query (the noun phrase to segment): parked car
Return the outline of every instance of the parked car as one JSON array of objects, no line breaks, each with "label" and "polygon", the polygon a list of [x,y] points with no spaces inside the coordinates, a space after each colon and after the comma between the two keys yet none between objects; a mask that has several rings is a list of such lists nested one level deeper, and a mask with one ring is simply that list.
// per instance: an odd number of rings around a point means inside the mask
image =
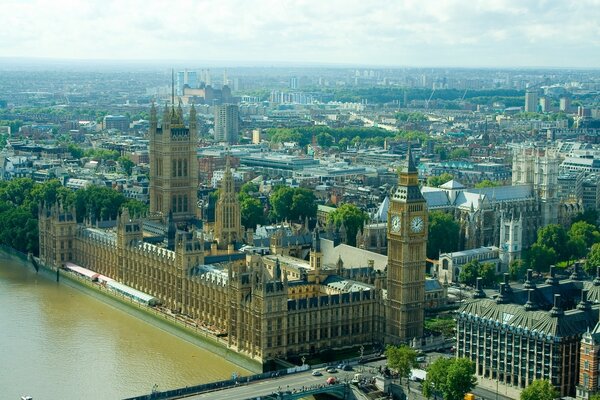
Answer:
[{"label": "parked car", "polygon": [[327,367],[326,370],[326,372],[331,373],[336,373],[337,371],[338,370],[334,367]]},{"label": "parked car", "polygon": [[321,371],[317,370],[315,370],[312,372],[312,376],[322,376],[322,375]]},{"label": "parked car", "polygon": [[352,366],[351,366],[348,364],[344,364],[342,368],[343,371],[351,371],[353,370]]}]

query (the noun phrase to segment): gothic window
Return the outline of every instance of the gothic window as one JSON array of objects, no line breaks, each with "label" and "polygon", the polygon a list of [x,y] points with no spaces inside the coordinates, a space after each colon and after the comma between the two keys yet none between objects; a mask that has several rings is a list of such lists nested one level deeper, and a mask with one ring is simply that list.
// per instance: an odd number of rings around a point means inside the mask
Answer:
[{"label": "gothic window", "polygon": [[182,175],[182,161],[180,158],[178,161],[178,174],[177,174],[180,178]]},{"label": "gothic window", "polygon": [[183,210],[184,212],[188,212],[188,198],[187,193],[185,196],[184,194],[183,201]]},{"label": "gothic window", "polygon": [[176,169],[177,165],[176,164],[176,160],[172,160],[172,177],[176,177]]},{"label": "gothic window", "polygon": [[172,201],[171,208],[172,212],[177,212],[177,207],[176,209],[177,203],[177,198],[174,194],[172,197]]},{"label": "gothic window", "polygon": [[186,177],[188,176],[188,164],[187,159],[184,159],[183,162],[183,176]]}]

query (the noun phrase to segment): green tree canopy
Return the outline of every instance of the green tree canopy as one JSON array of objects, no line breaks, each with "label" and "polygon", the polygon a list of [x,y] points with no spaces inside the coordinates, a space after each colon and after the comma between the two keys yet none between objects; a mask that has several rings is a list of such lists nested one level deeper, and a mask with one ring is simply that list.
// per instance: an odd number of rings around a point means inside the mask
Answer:
[{"label": "green tree canopy", "polygon": [[427,370],[427,377],[423,385],[423,392],[425,396],[429,398],[433,395],[442,395],[445,400],[462,400],[465,394],[469,392],[476,386],[477,382],[475,375],[475,364],[471,361],[465,358],[450,359],[442,357],[434,361]]},{"label": "green tree canopy", "polygon": [[600,243],[596,243],[592,245],[590,252],[589,252],[585,263],[584,268],[587,273],[591,275],[596,275],[596,267],[600,265]]},{"label": "green tree canopy", "polygon": [[427,246],[427,257],[431,259],[437,259],[440,253],[452,252],[458,250],[460,228],[459,224],[455,221],[450,214],[439,211],[433,211],[429,213],[428,239]]},{"label": "green tree canopy", "polygon": [[459,281],[467,285],[473,286],[476,284],[476,280],[479,275],[480,264],[477,260],[473,260],[462,266],[459,276]]},{"label": "green tree canopy", "polygon": [[510,279],[513,280],[522,280],[525,278],[526,274],[527,267],[523,260],[521,259],[516,259],[511,262],[509,266],[509,271]]},{"label": "green tree canopy", "polygon": [[441,175],[437,176],[431,176],[427,178],[427,185],[433,187],[438,187],[449,181],[453,179],[453,175],[452,175],[448,173],[442,173]]},{"label": "green tree canopy", "polygon": [[406,345],[395,346],[389,345],[386,347],[385,354],[387,359],[387,363],[389,367],[397,371],[400,378],[405,378],[406,379],[410,377],[411,369],[414,368],[418,365],[416,360],[417,356],[417,351]]},{"label": "green tree canopy", "polygon": [[356,236],[359,230],[362,229],[363,224],[368,220],[368,215],[362,210],[353,204],[345,203],[338,208],[331,212],[328,217],[335,225],[339,227],[343,224],[345,227],[347,235],[347,240],[348,244],[353,246],[356,245]]},{"label": "green tree canopy", "polygon": [[125,156],[120,156],[117,160],[121,168],[126,175],[130,176],[132,172],[132,170],[135,165],[135,164],[130,158]]},{"label": "green tree canopy", "polygon": [[535,380],[521,392],[520,400],[553,400],[559,397],[559,393],[551,384],[549,380]]},{"label": "green tree canopy", "polygon": [[553,249],[556,253],[559,260],[565,260],[569,258],[568,250],[565,245],[568,239],[567,233],[563,227],[557,224],[551,224],[539,229],[536,243],[549,249]]},{"label": "green tree canopy", "polygon": [[272,193],[269,199],[272,208],[271,217],[272,220],[290,220],[297,221],[304,217],[312,218],[316,217],[317,208],[315,195],[311,190],[304,188],[292,188],[285,186],[278,186]]},{"label": "green tree canopy", "polygon": [[558,258],[555,250],[553,249],[537,243],[534,243],[531,247],[525,254],[524,260],[527,267],[535,271],[540,272],[544,272],[548,270],[550,265],[555,264],[558,260]]},{"label": "green tree canopy", "polygon": [[460,148],[456,148],[451,151],[448,157],[452,160],[466,158],[470,156],[469,150],[468,149]]},{"label": "green tree canopy", "polygon": [[484,263],[479,266],[478,273],[478,277],[482,277],[482,285],[485,287],[491,287],[495,284],[496,280],[496,269],[493,263]]},{"label": "green tree canopy", "polygon": [[255,229],[258,224],[264,224],[265,220],[264,211],[263,207],[260,201],[256,198],[250,196],[246,196],[240,201],[241,221],[243,226],[248,229],[248,228]]},{"label": "green tree canopy", "polygon": [[600,233],[595,225],[582,220],[573,223],[570,228],[568,232],[568,236],[571,240],[579,238],[583,240],[586,247],[591,247],[595,243],[600,242]]},{"label": "green tree canopy", "polygon": [[474,185],[475,188],[483,188],[496,187],[500,185],[501,184],[497,181],[493,181],[486,179]]}]

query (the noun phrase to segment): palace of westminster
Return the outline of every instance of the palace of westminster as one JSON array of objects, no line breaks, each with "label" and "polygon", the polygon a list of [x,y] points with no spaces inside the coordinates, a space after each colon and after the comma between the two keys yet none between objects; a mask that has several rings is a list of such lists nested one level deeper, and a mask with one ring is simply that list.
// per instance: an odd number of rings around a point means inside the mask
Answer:
[{"label": "palace of westminster", "polygon": [[[150,214],[144,218],[131,216],[125,208],[114,224],[102,224],[85,217],[83,223],[77,223],[74,211],[56,204],[39,207],[40,260],[47,265],[60,266],[69,261],[78,264],[159,299],[164,307],[193,319],[226,337],[229,348],[259,362],[364,345],[368,346],[407,342],[423,336],[425,292],[425,269],[428,216],[426,202],[418,187],[418,172],[409,153],[389,206],[387,235],[388,249],[387,269],[375,266],[371,260],[351,270],[343,262],[354,257],[352,251],[365,251],[345,245],[334,263],[326,262],[322,249],[325,240],[317,224],[312,234],[304,227],[303,244],[284,242],[281,235],[272,235],[268,251],[238,250],[245,236],[241,223],[240,207],[228,163],[221,185],[213,225],[198,229],[199,210],[197,206],[198,168],[196,151],[197,135],[195,107],[190,108],[189,126],[185,125],[181,106],[165,107],[162,123],[158,123],[157,112],[154,105],[151,110],[149,137],[150,167]],[[308,253],[308,261],[300,256]],[[302,246],[305,251],[295,251]]]}]

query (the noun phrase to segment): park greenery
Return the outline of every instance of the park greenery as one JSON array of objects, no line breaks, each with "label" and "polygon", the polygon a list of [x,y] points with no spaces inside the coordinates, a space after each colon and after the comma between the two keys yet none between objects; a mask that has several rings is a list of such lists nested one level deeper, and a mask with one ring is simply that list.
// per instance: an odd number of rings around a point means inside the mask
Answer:
[{"label": "park greenery", "polygon": [[520,396],[520,400],[553,400],[559,397],[558,391],[553,387],[549,380],[535,380],[522,391]]},{"label": "park greenery", "polygon": [[441,211],[433,211],[429,213],[429,223],[427,249],[427,257],[431,259],[438,259],[440,253],[444,253],[457,251],[459,246],[459,238],[460,226],[454,219],[451,214],[445,213]]},{"label": "park greenery", "polygon": [[444,400],[462,400],[466,393],[470,392],[475,386],[477,382],[475,375],[475,364],[471,361],[465,358],[451,358],[440,357],[431,364],[427,371],[427,377],[423,384],[423,394],[428,398],[435,396],[442,396]]},{"label": "park greenery", "polygon": [[21,178],[8,181],[0,181],[0,224],[3,228],[0,232],[0,244],[9,246],[21,252],[38,254],[38,212],[40,204],[51,205],[59,201],[66,208],[75,207],[78,222],[82,221],[84,217],[91,216],[96,219],[115,219],[121,207],[127,207],[132,214],[141,215],[147,213],[147,206],[139,201],[125,198],[121,193],[106,187],[92,186],[74,192],[62,186],[58,180],[51,180],[44,183],[37,183],[29,178]]},{"label": "park greenery", "polygon": [[328,219],[335,224],[338,228],[344,225],[347,237],[347,244],[354,246],[356,245],[356,235],[362,228],[364,224],[368,219],[368,214],[355,205],[348,203],[344,203],[329,214]]},{"label": "park greenery", "polygon": [[387,359],[387,363],[388,367],[396,371],[401,381],[410,377],[411,369],[418,367],[417,358],[417,352],[409,346],[405,345],[396,346],[388,345],[385,350],[385,355]]},{"label": "park greenery", "polygon": [[392,132],[376,127],[353,127],[333,128],[325,126],[313,126],[309,127],[287,128],[271,128],[267,130],[267,135],[271,143],[295,142],[301,146],[305,146],[312,143],[314,137],[317,145],[324,147],[330,147],[336,145],[342,148],[349,146],[358,146],[363,144],[369,146],[383,146],[386,139],[401,140],[416,140],[425,141],[429,138],[425,132],[417,131],[406,131]]}]

